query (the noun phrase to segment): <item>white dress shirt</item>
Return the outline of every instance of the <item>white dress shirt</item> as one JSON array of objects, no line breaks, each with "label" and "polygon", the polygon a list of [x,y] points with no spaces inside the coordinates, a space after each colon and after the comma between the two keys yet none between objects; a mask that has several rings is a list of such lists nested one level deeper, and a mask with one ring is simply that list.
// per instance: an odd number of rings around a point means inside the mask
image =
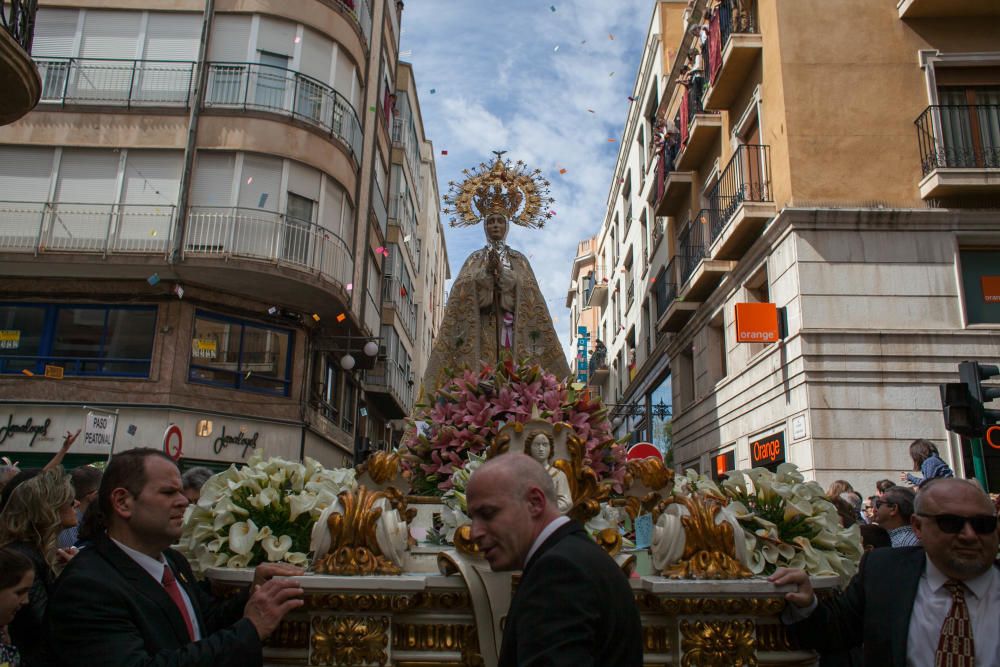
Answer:
[{"label": "white dress shirt", "polygon": [[561,526],[570,521],[569,517],[562,515],[553,520],[548,524],[543,529],[536,538],[531,547],[525,559],[524,565],[530,562],[531,558],[549,536],[557,529]]},{"label": "white dress shirt", "polygon": [[[156,582],[162,586],[162,582],[164,569],[167,565],[166,561],[162,555],[157,559],[131,548],[115,539],[111,538],[115,544],[153,578]],[[195,641],[201,640],[201,636],[198,621],[190,599],[184,587],[180,583],[175,572],[175,579],[178,579],[178,587],[192,623]]]},{"label": "white dress shirt", "polygon": [[[952,605],[952,594],[944,585],[949,579],[927,558],[925,571],[919,582],[908,631],[906,667],[933,667],[942,625]],[[965,599],[972,625],[976,667],[995,667],[1000,664],[1000,590],[1000,573],[992,565],[987,572],[973,579],[964,581],[966,586]]]}]

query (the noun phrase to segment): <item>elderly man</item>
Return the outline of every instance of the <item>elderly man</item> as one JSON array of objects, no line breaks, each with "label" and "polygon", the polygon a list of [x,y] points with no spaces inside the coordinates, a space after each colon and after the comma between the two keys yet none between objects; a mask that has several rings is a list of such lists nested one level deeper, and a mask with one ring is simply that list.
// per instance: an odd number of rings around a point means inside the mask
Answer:
[{"label": "elderly man", "polygon": [[910,488],[894,486],[887,489],[875,502],[874,522],[888,531],[892,547],[920,546],[920,542],[911,525],[911,520],[914,510],[914,493]]},{"label": "elderly man", "polygon": [[276,575],[301,575],[301,569],[285,565],[259,565],[255,574],[252,592],[223,601],[214,598],[197,585],[185,557],[169,548],[180,536],[186,501],[177,465],[160,450],[134,449],[115,454],[105,471],[98,494],[98,506],[107,531],[73,559],[58,580],[48,606],[49,638],[62,665],[82,665],[190,667],[237,667],[262,665],[262,641],[275,630],[286,613],[302,605],[302,588],[295,580]]},{"label": "elderly man", "polygon": [[997,620],[1000,609],[1000,572],[994,564],[998,546],[997,518],[990,498],[973,483],[962,479],[944,478],[926,482],[917,495],[912,524],[924,547],[873,550],[863,558],[859,571],[840,597],[817,603],[807,575],[802,570],[780,569],[769,579],[776,584],[795,584],[798,590],[785,594],[789,605],[782,616],[803,645],[823,651],[834,651],[864,644],[865,664],[904,667],[990,667],[1000,664],[1000,637]]},{"label": "elderly man", "polygon": [[489,460],[474,472],[467,487],[468,510],[472,521],[472,537],[494,571],[523,569],[522,576],[507,616],[498,667],[570,666],[575,667],[597,666],[638,667],[642,664],[642,636],[639,616],[628,581],[616,564],[587,534],[582,526],[558,512],[553,481],[542,465],[527,455],[512,452]]}]

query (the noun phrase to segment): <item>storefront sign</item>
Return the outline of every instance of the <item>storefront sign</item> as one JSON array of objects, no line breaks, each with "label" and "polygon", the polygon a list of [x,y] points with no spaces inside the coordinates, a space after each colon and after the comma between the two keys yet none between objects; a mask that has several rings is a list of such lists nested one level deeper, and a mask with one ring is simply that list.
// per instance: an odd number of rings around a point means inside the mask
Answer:
[{"label": "storefront sign", "polygon": [[193,358],[204,359],[215,359],[217,352],[217,341],[210,339],[196,339],[192,339],[192,354]]},{"label": "storefront sign", "polygon": [[28,446],[32,446],[39,435],[45,436],[52,420],[47,418],[42,424],[35,424],[30,416],[23,424],[15,424],[13,420],[14,415],[10,414],[6,426],[0,426],[0,444],[2,444],[11,437],[20,434],[27,434],[31,436]]},{"label": "storefront sign", "polygon": [[1000,276],[981,276],[981,285],[985,303],[1000,303]]},{"label": "storefront sign", "polygon": [[241,431],[234,435],[226,435],[225,427],[223,425],[221,435],[213,442],[213,449],[216,454],[220,454],[222,450],[231,445],[242,446],[243,450],[241,454],[242,458],[246,458],[248,449],[256,449],[259,432],[254,432],[252,436],[248,436]]},{"label": "storefront sign", "polygon": [[84,437],[83,443],[90,445],[113,447],[113,445],[116,422],[116,416],[112,414],[100,414],[92,412],[88,412],[85,420]]},{"label": "storefront sign", "polygon": [[163,438],[163,450],[176,461],[182,457],[183,451],[183,439],[180,427],[176,424],[170,424],[165,430]]},{"label": "storefront sign", "polygon": [[779,339],[779,330],[777,309],[775,303],[736,303],[735,308],[735,315],[737,334],[737,342],[744,343],[765,343],[774,342]]},{"label": "storefront sign", "polygon": [[749,445],[751,460],[751,467],[772,467],[786,460],[785,440],[784,431],[780,431],[752,440]]},{"label": "storefront sign", "polygon": [[724,475],[736,467],[735,454],[734,450],[719,454],[712,457],[713,464],[712,469],[712,473],[713,479],[717,481]]},{"label": "storefront sign", "polygon": [[21,333],[20,330],[0,330],[0,349],[9,350],[15,350],[19,348],[20,338]]}]

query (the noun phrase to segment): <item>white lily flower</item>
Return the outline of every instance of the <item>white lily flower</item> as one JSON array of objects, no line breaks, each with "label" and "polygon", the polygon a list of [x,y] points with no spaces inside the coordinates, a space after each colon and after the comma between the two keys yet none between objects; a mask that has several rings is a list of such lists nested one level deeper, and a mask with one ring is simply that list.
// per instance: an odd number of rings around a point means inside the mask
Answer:
[{"label": "white lily flower", "polygon": [[228,559],[226,563],[226,567],[233,568],[243,568],[248,566],[251,556],[248,554],[237,554]]},{"label": "white lily flower", "polygon": [[259,529],[256,539],[257,542],[260,542],[267,538],[272,536],[273,532],[270,526],[264,526]]},{"label": "white lily flower", "polygon": [[280,496],[278,490],[270,485],[262,489],[258,494],[250,498],[250,504],[259,509],[271,506],[273,504],[280,502]]},{"label": "white lily flower", "polygon": [[285,562],[289,562],[287,563],[298,566],[304,566],[308,561],[308,557],[305,553],[297,552],[291,552],[285,555]]},{"label": "white lily flower", "polygon": [[212,524],[213,530],[216,532],[235,522],[236,520],[235,514],[231,512],[224,512],[214,516]]},{"label": "white lily flower", "polygon": [[259,531],[251,518],[244,522],[237,522],[230,527],[229,536],[229,544],[232,551],[238,555],[249,555],[255,543]]},{"label": "white lily flower", "polygon": [[332,543],[332,538],[327,523],[329,516],[335,512],[339,511],[340,507],[339,502],[332,504],[322,511],[312,529],[309,551],[313,553],[315,558],[321,558],[328,553]]},{"label": "white lily flower", "polygon": [[317,505],[317,495],[308,492],[304,492],[297,495],[287,497],[290,513],[290,520],[293,521],[301,514],[305,512],[309,512]]},{"label": "white lily flower", "polygon": [[292,545],[292,538],[287,535],[282,535],[277,538],[272,535],[270,535],[261,542],[263,548],[267,554],[268,561],[273,562],[277,562],[282,560],[288,552]]}]

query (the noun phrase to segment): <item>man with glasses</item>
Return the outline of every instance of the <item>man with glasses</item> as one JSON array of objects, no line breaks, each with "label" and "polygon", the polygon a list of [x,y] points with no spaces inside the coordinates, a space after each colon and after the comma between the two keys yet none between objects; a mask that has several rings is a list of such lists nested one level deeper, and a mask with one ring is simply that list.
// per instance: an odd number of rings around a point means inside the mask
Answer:
[{"label": "man with glasses", "polygon": [[999,543],[994,503],[973,483],[962,479],[942,478],[927,482],[916,496],[912,526],[923,547],[874,550],[863,557],[858,572],[839,597],[818,602],[805,571],[781,568],[769,579],[777,585],[794,585],[796,590],[785,594],[788,604],[781,618],[803,646],[827,652],[863,645],[865,664],[906,667],[991,667],[1000,664],[1000,571],[994,564]]},{"label": "man with glasses", "polygon": [[883,528],[888,532],[893,547],[901,547],[920,546],[920,541],[913,529],[911,522],[911,518],[914,512],[914,493],[910,488],[894,486],[886,490],[882,496],[874,501],[874,522]]}]

